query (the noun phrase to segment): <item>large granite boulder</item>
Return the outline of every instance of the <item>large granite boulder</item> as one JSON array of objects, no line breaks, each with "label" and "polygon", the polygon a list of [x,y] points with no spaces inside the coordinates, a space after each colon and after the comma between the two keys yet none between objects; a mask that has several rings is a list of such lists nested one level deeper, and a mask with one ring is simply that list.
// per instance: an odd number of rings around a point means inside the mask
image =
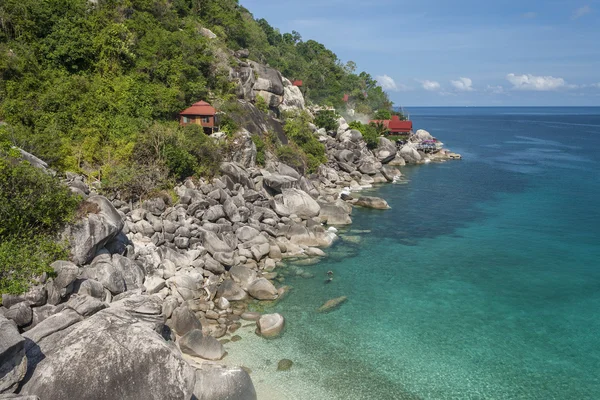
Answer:
[{"label": "large granite boulder", "polygon": [[268,280],[264,278],[257,279],[248,286],[248,293],[254,298],[260,300],[275,300],[278,296],[278,292],[275,286]]},{"label": "large granite boulder", "polygon": [[274,314],[266,314],[261,316],[257,322],[257,333],[261,336],[268,338],[276,337],[280,335],[284,327],[285,323],[285,318],[280,314],[276,313]]},{"label": "large granite boulder", "polygon": [[121,216],[109,200],[102,196],[91,196],[85,201],[95,204],[98,211],[95,213],[91,213],[73,225],[70,229],[69,236],[73,261],[78,265],[83,265],[91,261],[99,249],[100,249],[120,232],[124,226],[124,221]]},{"label": "large granite boulder", "polygon": [[195,370],[183,360],[180,352],[173,346],[168,344],[155,330],[155,326],[139,319],[123,307],[112,307],[101,311],[88,319],[67,329],[38,341],[28,349],[27,356],[32,365],[29,369],[20,394],[37,395],[44,399],[78,399],[103,400],[124,399],[138,400],[158,399],[191,399],[195,382]]},{"label": "large granite boulder", "polygon": [[295,86],[287,79],[283,77],[284,90],[283,101],[279,107],[280,111],[301,110],[305,109],[305,100],[303,95],[299,87]]},{"label": "large granite boulder", "polygon": [[25,376],[27,368],[27,360],[24,347],[25,339],[20,335],[16,325],[11,321],[0,315],[0,395],[4,393],[12,393],[16,391],[20,382]]},{"label": "large granite boulder", "polygon": [[361,132],[357,130],[353,129],[344,132],[338,135],[338,140],[342,142],[359,142],[363,138]]},{"label": "large granite boulder", "polygon": [[406,163],[413,164],[419,163],[422,159],[421,155],[418,152],[412,145],[408,144],[406,144],[400,149],[399,154],[406,162]]},{"label": "large granite boulder", "polygon": [[228,176],[234,183],[238,183],[245,187],[250,188],[250,189],[254,188],[254,183],[247,170],[241,165],[237,163],[233,162],[225,162],[220,165],[220,169],[221,173]]},{"label": "large granite boulder", "polygon": [[411,139],[415,141],[420,142],[427,140],[432,140],[433,136],[427,131],[422,129],[418,129]]},{"label": "large granite boulder", "polygon": [[251,137],[250,133],[244,129],[234,137],[230,145],[231,152],[232,156],[231,157],[232,161],[246,168],[253,168],[256,164],[257,148]]},{"label": "large granite boulder", "polygon": [[205,336],[200,329],[195,329],[190,331],[180,338],[178,342],[180,348],[183,353],[209,360],[213,360],[214,361],[222,359],[225,355],[225,350],[222,344],[218,340],[211,336]]},{"label": "large granite boulder", "polygon": [[298,189],[291,188],[291,189],[282,189],[282,204],[291,214],[295,214],[301,218],[306,219],[318,216],[320,209],[319,204],[307,193]]},{"label": "large granite boulder", "polygon": [[378,147],[374,151],[375,155],[380,162],[384,164],[388,163],[393,160],[396,156],[397,152],[397,148],[395,143],[384,137],[380,137]]},{"label": "large granite boulder", "polygon": [[230,367],[219,365],[205,363],[196,370],[195,375],[196,378],[194,390],[194,395],[197,400],[256,400],[257,396],[251,379],[247,372],[238,367]]},{"label": "large granite boulder", "polygon": [[356,201],[355,205],[367,208],[378,209],[388,209],[390,208],[388,204],[384,199],[376,197],[370,196],[362,196]]},{"label": "large granite boulder", "polygon": [[79,275],[80,271],[78,266],[68,261],[57,261],[51,264],[51,266],[54,270],[56,276],[47,282],[46,286],[48,293],[48,298],[47,302],[50,304],[55,305],[59,304],[62,299],[73,291],[73,284]]},{"label": "large granite boulder", "polygon": [[350,216],[351,206],[349,211],[344,202],[340,200],[341,204],[337,203],[319,203],[321,207],[319,215],[320,221],[329,225],[348,225],[352,223],[352,220]]},{"label": "large granite boulder", "polygon": [[250,64],[257,76],[252,89],[256,92],[267,92],[279,96],[284,96],[284,89],[282,77],[279,71],[255,62],[250,61]]},{"label": "large granite boulder", "polygon": [[263,177],[263,184],[267,187],[273,191],[277,193],[281,193],[283,189],[289,189],[295,187],[297,179],[292,177],[278,174],[270,174]]}]

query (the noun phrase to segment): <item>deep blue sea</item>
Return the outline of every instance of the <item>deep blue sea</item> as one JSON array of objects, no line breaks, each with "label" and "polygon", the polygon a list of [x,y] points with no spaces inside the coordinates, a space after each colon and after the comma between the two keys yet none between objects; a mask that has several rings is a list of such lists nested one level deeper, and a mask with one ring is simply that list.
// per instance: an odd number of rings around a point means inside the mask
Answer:
[{"label": "deep blue sea", "polygon": [[[283,338],[268,341],[247,336],[245,356],[235,356],[238,347],[231,349],[233,360],[249,367],[261,398],[301,399],[512,399],[567,400],[600,399],[600,112],[600,108],[405,108],[417,128],[425,128],[464,158],[460,161],[401,168],[405,182],[380,186],[368,193],[385,198],[392,208],[386,211],[354,209],[352,227],[340,232],[340,239],[328,251],[328,258],[315,265],[290,266],[286,283],[295,289],[274,308],[288,319]],[[337,310],[324,315],[314,312],[325,300],[346,295],[349,300]],[[295,361],[291,371],[274,371],[281,357]],[[335,272],[333,283],[324,284],[327,270]],[[299,270],[313,274],[313,278],[293,277]]]}]

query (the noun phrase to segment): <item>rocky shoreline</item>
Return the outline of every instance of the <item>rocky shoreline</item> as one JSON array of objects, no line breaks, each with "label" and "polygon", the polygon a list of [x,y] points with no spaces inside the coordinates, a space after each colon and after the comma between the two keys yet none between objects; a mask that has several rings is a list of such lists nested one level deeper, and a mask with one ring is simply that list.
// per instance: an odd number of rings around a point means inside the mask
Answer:
[{"label": "rocky shoreline", "polygon": [[[316,174],[304,177],[287,165],[274,161],[262,169],[254,167],[256,149],[249,139],[240,153],[245,164],[229,161],[221,165],[221,176],[210,181],[189,179],[174,189],[180,199],[173,205],[167,195],[133,205],[116,199],[111,200],[93,193],[78,176],[67,177],[70,188],[85,197],[88,214],[63,234],[70,239],[73,257],[71,261],[57,261],[52,265],[57,275],[53,278],[40,277],[39,284],[23,295],[3,295],[0,309],[2,374],[0,378],[0,393],[18,393],[15,398],[142,398],[255,399],[256,394],[248,373],[242,369],[218,365],[226,354],[220,339],[230,340],[242,324],[255,323],[257,334],[266,338],[278,337],[285,326],[284,315],[248,312],[248,303],[255,301],[276,301],[284,296],[288,288],[280,285],[277,269],[285,260],[320,257],[336,238],[336,226],[351,224],[352,206],[388,209],[384,199],[355,195],[357,191],[379,183],[392,182],[402,176],[397,166],[450,159],[449,152],[444,151],[432,157],[415,150],[415,144],[431,135],[419,130],[399,152],[393,143],[382,137],[378,147],[371,152],[359,132],[352,130],[341,119],[339,132],[314,131],[327,148],[328,164],[321,166]],[[98,375],[104,376],[107,384],[99,382]]]}]

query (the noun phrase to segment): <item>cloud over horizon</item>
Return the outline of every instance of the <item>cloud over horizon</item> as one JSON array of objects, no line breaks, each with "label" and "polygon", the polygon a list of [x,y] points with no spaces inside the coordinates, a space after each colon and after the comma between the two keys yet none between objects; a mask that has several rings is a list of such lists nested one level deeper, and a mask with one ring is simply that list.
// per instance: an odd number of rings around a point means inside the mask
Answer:
[{"label": "cloud over horizon", "polygon": [[461,77],[457,80],[451,80],[450,82],[453,87],[458,91],[465,92],[473,91],[474,89],[472,86],[472,80],[469,78],[463,77]]},{"label": "cloud over horizon", "polygon": [[441,88],[440,82],[428,80],[424,80],[419,82],[422,84],[423,89],[427,90],[428,91],[439,91]]},{"label": "cloud over horizon", "polygon": [[506,78],[513,86],[513,90],[534,91],[553,91],[566,88],[573,88],[575,85],[568,85],[564,79],[551,76],[537,76],[530,74],[518,75],[511,73],[506,76]]}]

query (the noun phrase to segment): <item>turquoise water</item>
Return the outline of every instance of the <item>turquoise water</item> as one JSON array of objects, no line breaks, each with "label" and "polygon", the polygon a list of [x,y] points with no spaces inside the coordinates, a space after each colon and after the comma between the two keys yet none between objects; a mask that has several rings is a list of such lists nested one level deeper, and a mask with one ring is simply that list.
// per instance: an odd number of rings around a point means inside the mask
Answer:
[{"label": "turquoise water", "polygon": [[[270,341],[246,337],[256,351],[239,357],[231,347],[233,360],[251,367],[257,387],[277,388],[278,398],[307,399],[600,399],[600,213],[597,204],[600,197],[600,108],[533,109],[529,108],[408,109],[417,128],[425,128],[465,157],[463,161],[403,168],[407,184],[383,185],[371,193],[385,198],[393,209],[386,211],[354,210],[354,223],[329,250],[329,257],[321,264],[300,267],[316,276],[311,279],[288,277],[285,282],[295,289],[274,308],[288,319],[284,337]],[[346,295],[349,300],[337,310],[324,315],[314,312],[325,300]],[[295,364],[290,372],[272,372],[279,358],[291,358]],[[326,285],[324,281],[327,270],[335,271],[334,282]]]}]

